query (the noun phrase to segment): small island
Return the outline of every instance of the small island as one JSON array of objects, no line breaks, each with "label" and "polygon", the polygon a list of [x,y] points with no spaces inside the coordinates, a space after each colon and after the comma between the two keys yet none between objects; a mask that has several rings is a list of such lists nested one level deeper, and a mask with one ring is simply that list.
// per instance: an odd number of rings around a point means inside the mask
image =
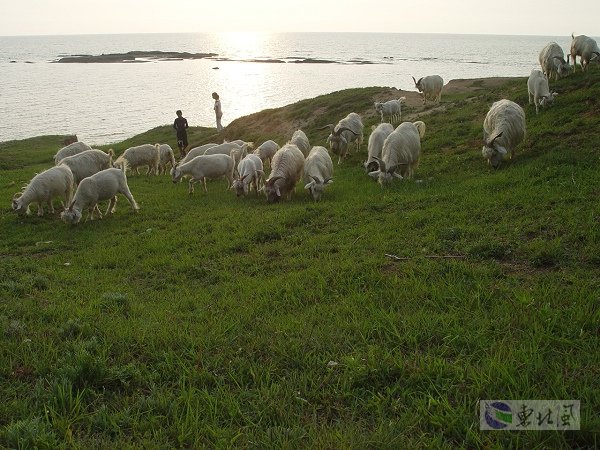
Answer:
[{"label": "small island", "polygon": [[73,55],[62,57],[52,62],[61,63],[119,63],[146,62],[154,60],[163,61],[213,58],[219,55],[212,53],[200,53],[178,52],[150,51],[131,51],[126,53],[116,53],[97,55]]}]

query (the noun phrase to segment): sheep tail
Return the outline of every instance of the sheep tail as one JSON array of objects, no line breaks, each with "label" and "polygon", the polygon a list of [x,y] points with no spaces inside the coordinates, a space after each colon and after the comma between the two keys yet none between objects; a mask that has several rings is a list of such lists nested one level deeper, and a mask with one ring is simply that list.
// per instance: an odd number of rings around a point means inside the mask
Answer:
[{"label": "sheep tail", "polygon": [[426,126],[424,122],[420,121],[413,122],[413,123],[417,128],[421,139],[422,138],[425,136]]},{"label": "sheep tail", "polygon": [[122,155],[121,156],[120,155],[114,163],[112,167],[119,168],[126,174],[126,171],[128,167],[127,161]]}]

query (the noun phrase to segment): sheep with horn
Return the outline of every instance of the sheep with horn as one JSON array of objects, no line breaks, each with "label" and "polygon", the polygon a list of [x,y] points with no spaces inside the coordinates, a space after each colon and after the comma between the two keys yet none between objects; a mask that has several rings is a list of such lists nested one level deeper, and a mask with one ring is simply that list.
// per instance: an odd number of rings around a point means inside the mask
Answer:
[{"label": "sheep with horn", "polygon": [[363,140],[363,130],[364,126],[361,117],[356,113],[352,112],[339,121],[337,125],[329,124],[318,129],[320,130],[330,128],[330,134],[327,140],[333,153],[338,156],[338,165],[346,158],[349,153],[349,147],[352,142],[357,142],[357,149],[360,149],[360,146]]}]

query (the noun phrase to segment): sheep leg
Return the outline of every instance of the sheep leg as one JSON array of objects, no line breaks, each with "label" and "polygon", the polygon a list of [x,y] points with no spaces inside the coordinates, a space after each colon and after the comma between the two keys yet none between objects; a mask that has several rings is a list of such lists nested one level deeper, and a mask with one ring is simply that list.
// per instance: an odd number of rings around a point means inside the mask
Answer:
[{"label": "sheep leg", "polygon": [[37,214],[40,218],[41,217],[45,214],[44,213],[42,202],[38,202],[38,209]]},{"label": "sheep leg", "polygon": [[[126,186],[119,192],[124,195],[130,204],[133,210],[137,212],[140,209],[137,203],[133,197],[130,190],[129,190],[128,186]],[[117,196],[114,197],[115,201],[115,206],[117,201]]]},{"label": "sheep leg", "polygon": [[53,199],[51,198],[48,202],[48,206],[51,213],[54,214],[55,212],[55,210],[53,204]]},{"label": "sheep leg", "polygon": [[533,94],[530,92],[528,92],[528,94],[529,104],[531,105],[533,101]]},{"label": "sheep leg", "polygon": [[207,193],[206,177],[203,177],[202,179],[205,193]]},{"label": "sheep leg", "polygon": [[136,175],[140,175],[139,172],[139,168],[137,167],[136,166],[135,171]]},{"label": "sheep leg", "polygon": [[190,195],[194,193],[194,178],[191,178],[188,183],[188,194]]},{"label": "sheep leg", "polygon": [[117,197],[115,196],[110,199],[108,207],[105,214],[106,215],[115,213],[114,212],[117,201]]}]

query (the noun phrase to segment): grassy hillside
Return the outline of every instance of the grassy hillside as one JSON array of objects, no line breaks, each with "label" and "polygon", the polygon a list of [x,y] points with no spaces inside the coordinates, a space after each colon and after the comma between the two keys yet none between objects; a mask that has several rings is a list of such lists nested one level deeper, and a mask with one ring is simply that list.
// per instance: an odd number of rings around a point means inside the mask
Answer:
[{"label": "grassy hillside", "polygon": [[[321,203],[313,203],[299,185],[293,200],[268,206],[264,198],[237,198],[219,181],[189,197],[186,183],[174,185],[168,177],[129,177],[129,185],[142,210],[136,216],[121,196],[115,216],[70,227],[53,217],[16,217],[9,208],[12,195],[38,171],[49,167],[62,137],[52,136],[0,144],[0,255],[0,445],[8,447],[147,448],[198,447],[317,448],[592,448],[598,446],[600,395],[600,224],[600,71],[594,70],[553,83],[560,94],[553,107],[538,114],[527,103],[525,79],[512,80],[493,88],[467,90],[444,96],[441,107],[408,107],[408,117],[426,121],[423,156],[416,178],[382,189],[363,172],[364,151],[335,168],[334,180]],[[238,119],[227,127],[226,138],[285,142],[297,127],[303,127],[313,145],[324,145],[327,133],[315,128],[336,121],[352,110],[363,114],[368,130],[376,121],[371,103],[394,93],[389,87],[346,90]],[[583,431],[506,433],[479,431],[478,399],[581,399]],[[528,138],[517,150],[515,159],[492,172],[481,157],[482,122],[490,104],[501,98],[511,98],[526,107]],[[119,153],[132,144],[175,141],[172,130],[165,125],[112,147]],[[202,143],[217,140],[213,129],[192,129],[190,142]]]}]

